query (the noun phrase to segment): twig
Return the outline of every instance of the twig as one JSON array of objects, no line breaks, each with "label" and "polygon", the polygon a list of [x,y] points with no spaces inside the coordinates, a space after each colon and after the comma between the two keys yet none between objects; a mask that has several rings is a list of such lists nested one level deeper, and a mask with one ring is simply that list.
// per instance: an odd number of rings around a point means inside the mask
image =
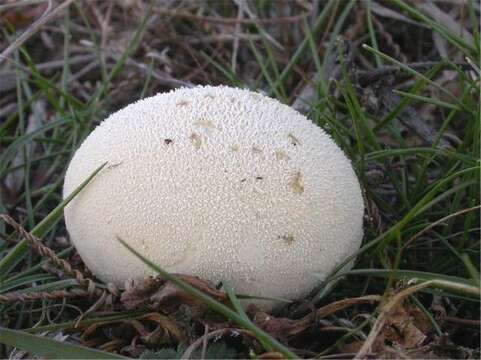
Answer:
[{"label": "twig", "polygon": [[[430,280],[410,287],[402,291],[395,295],[384,304],[380,306],[380,312],[368,336],[363,345],[356,355],[354,359],[364,359],[370,351],[372,346],[386,323],[387,320],[398,304],[402,302],[405,298],[414,293],[422,290],[428,287],[448,288],[452,290],[462,292],[479,297],[481,296],[481,288],[451,281],[445,280]],[[414,278],[409,281],[409,283],[414,283],[419,280]]]},{"label": "twig", "polygon": [[0,54],[0,65],[19,47],[27,40],[37,32],[43,25],[49,21],[61,11],[65,8],[69,6],[74,0],[67,0],[58,6],[54,9],[46,13],[29,26],[30,27],[20,35]]},{"label": "twig", "polygon": [[455,317],[445,317],[444,320],[451,323],[459,324],[469,326],[473,326],[479,328],[481,324],[481,321],[479,320],[463,319]]},{"label": "twig", "polygon": [[[48,70],[58,68],[63,66],[65,60],[55,60],[47,62],[34,65],[36,70]],[[75,65],[87,62],[96,58],[96,56],[92,54],[87,54],[83,55],[73,56],[70,61],[70,65]],[[4,59],[4,60],[10,62],[12,66],[19,70],[23,71],[29,74],[32,74],[32,70],[26,66],[17,63],[12,59]],[[16,75],[16,72],[0,72],[0,76],[12,75]]]},{"label": "twig", "polygon": [[11,292],[0,294],[0,303],[20,303],[33,301],[40,300],[61,300],[67,298],[87,297],[91,294],[85,290],[76,288],[68,291],[66,290],[57,290],[50,292],[28,292],[24,293],[16,292]]},{"label": "twig", "polygon": [[[357,73],[358,81],[361,86],[366,86],[375,81],[388,75],[398,72],[402,71],[401,67],[395,66],[385,66],[380,68],[372,70],[364,71],[360,71]],[[418,62],[407,64],[405,65],[412,69],[417,70],[428,69],[432,67],[443,63],[443,60],[436,61]],[[473,70],[472,66],[468,63],[456,63],[455,65],[465,70]],[[451,65],[447,63],[444,63],[445,68],[446,67]]]},{"label": "twig", "polygon": [[378,295],[367,295],[362,297],[343,299],[326,305],[318,309],[314,312],[307,315],[293,324],[292,330],[289,331],[289,336],[292,337],[300,333],[306,329],[311,323],[317,320],[325,317],[336,312],[351,306],[361,304],[372,304],[378,302],[382,300],[382,296]]},{"label": "twig", "polygon": [[[164,72],[154,69],[150,70],[148,65],[136,61],[130,58],[127,58],[126,63],[130,65],[134,66],[146,73],[152,72],[151,75],[162,84],[165,85],[171,86],[175,88],[180,87],[193,87],[194,85],[190,82],[177,79]],[[111,57],[117,60],[119,58],[113,54],[111,54]]]},{"label": "twig", "polygon": [[[260,33],[265,37],[267,41],[271,42],[275,47],[282,51],[286,50],[285,49],[283,45],[279,43],[279,42],[260,26],[260,24],[256,24],[257,28]],[[242,8],[241,6],[241,10],[245,12],[248,16],[250,18],[254,20],[258,19],[257,15],[253,12],[250,9],[247,2],[243,1],[244,4]]]},{"label": "twig", "polygon": [[26,6],[38,4],[46,2],[48,0],[18,0],[15,2],[9,3],[2,5],[0,5],[0,12],[13,8],[23,7]]},{"label": "twig", "polygon": [[371,352],[371,348],[378,335],[383,328],[388,318],[395,307],[397,305],[407,297],[412,294],[416,292],[432,285],[432,281],[427,281],[427,282],[407,288],[394,296],[385,304],[380,308],[380,313],[375,322],[368,336],[363,345],[354,358],[355,359],[364,359],[369,352]]},{"label": "twig", "polygon": [[202,345],[201,359],[205,359],[207,348],[208,340],[206,335],[207,335],[209,331],[209,327],[208,324],[205,324],[205,329],[203,338],[204,338]]},{"label": "twig", "polygon": [[257,359],[264,360],[283,360],[285,359],[283,355],[278,352],[264,352],[266,353],[260,354],[257,358]]}]

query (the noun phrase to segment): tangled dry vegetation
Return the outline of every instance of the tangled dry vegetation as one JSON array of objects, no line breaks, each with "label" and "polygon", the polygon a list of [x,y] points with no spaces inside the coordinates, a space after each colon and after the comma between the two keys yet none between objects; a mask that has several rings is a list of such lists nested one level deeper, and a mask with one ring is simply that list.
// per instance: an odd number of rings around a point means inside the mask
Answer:
[{"label": "tangled dry vegetation", "polygon": [[[275,359],[292,356],[326,358],[480,358],[479,236],[479,150],[480,146],[479,73],[480,54],[479,27],[480,6],[477,1],[372,1],[276,0],[175,1],[7,0],[0,4],[0,214],[0,305],[0,353],[3,358],[50,357],[104,357],[120,355],[139,358],[249,358]],[[295,107],[326,129],[351,159],[364,189],[366,209],[364,242],[353,271],[323,279],[310,297],[288,305],[271,315],[249,305],[239,323],[216,313],[203,300],[164,277],[129,284],[123,289],[108,287],[94,279],[71,246],[62,219],[61,185],[68,161],[79,144],[106,115],[139,98],[178,87],[198,84],[225,84],[256,89]],[[178,275],[177,279],[229,307],[237,298],[193,276]],[[262,329],[274,343],[260,336]]]}]

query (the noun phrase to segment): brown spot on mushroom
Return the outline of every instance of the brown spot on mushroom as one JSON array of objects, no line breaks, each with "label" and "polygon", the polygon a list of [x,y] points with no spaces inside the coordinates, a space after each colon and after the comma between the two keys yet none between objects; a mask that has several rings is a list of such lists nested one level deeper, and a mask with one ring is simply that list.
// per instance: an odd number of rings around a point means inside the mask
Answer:
[{"label": "brown spot on mushroom", "polygon": [[292,245],[295,241],[295,237],[291,234],[286,234],[288,235],[281,235],[277,237],[282,240],[288,245]]},{"label": "brown spot on mushroom", "polygon": [[262,149],[254,145],[253,147],[252,145],[252,152],[255,154],[262,154],[263,150],[262,152]]},{"label": "brown spot on mushroom", "polygon": [[281,160],[288,160],[290,159],[288,155],[282,150],[276,150],[274,153],[276,160],[280,161]]},{"label": "brown spot on mushroom", "polygon": [[193,145],[197,150],[200,149],[201,145],[202,145],[202,141],[201,136],[197,134],[194,131],[189,137]]},{"label": "brown spot on mushroom", "polygon": [[182,101],[179,101],[176,105],[180,107],[183,107],[189,105],[189,102],[185,100],[180,100]]},{"label": "brown spot on mushroom", "polygon": [[288,136],[288,138],[290,142],[293,146],[297,146],[302,144],[301,143],[300,140],[295,137],[292,133],[289,133]]},{"label": "brown spot on mushroom", "polygon": [[261,176],[256,176],[255,179],[258,180],[263,180],[263,177]]},{"label": "brown spot on mushroom", "polygon": [[166,138],[165,140],[164,138],[164,143],[167,145],[169,145],[174,142],[172,141],[174,140]]},{"label": "brown spot on mushroom", "polygon": [[205,128],[215,129],[220,130],[216,127],[215,123],[214,125],[211,121],[204,119],[202,119],[194,123],[194,125]]},{"label": "brown spot on mushroom", "polygon": [[236,152],[236,150],[237,152],[240,148],[238,144],[234,144],[230,146],[231,150]]},{"label": "brown spot on mushroom", "polygon": [[239,181],[242,183],[246,181],[246,178],[244,178]]},{"label": "brown spot on mushroom", "polygon": [[303,177],[302,172],[298,171],[293,174],[292,174],[291,178],[289,182],[289,186],[292,192],[296,194],[302,194],[304,191]]}]

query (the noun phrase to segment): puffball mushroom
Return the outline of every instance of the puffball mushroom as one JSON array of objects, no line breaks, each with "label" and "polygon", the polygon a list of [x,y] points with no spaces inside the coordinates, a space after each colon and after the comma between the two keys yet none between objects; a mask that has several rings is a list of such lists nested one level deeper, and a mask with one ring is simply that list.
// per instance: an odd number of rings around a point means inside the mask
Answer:
[{"label": "puffball mushroom", "polygon": [[[194,275],[212,282],[226,281],[240,294],[274,298],[295,299],[304,296],[342,261],[358,249],[362,240],[363,202],[359,183],[349,161],[342,151],[322,129],[293,109],[275,100],[252,91],[220,86],[206,86],[163,93],[134,103],[111,115],[88,136],[74,155],[66,173],[64,191],[65,198],[102,163],[109,163],[74,199],[65,209],[65,221],[72,240],[84,262],[96,276],[104,281],[122,285],[129,279],[141,279],[154,273],[119,242],[120,238],[162,268],[170,272]],[[272,302],[257,300],[256,305],[269,309]]]}]

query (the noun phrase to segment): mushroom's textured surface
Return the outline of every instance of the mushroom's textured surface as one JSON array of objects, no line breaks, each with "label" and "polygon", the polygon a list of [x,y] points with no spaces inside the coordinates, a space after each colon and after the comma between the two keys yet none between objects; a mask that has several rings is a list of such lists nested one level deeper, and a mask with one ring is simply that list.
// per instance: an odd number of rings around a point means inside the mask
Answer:
[{"label": "mushroom's textured surface", "polygon": [[171,272],[195,275],[213,282],[228,281],[239,294],[295,299],[305,295],[340,262],[359,248],[362,239],[363,201],[359,184],[350,163],[341,150],[321,128],[291,108],[258,93],[226,87],[197,87],[157,95],[132,104],[108,117],[85,140],[72,159],[65,177],[64,198],[68,195],[101,164],[108,161],[108,165],[65,209],[66,224],[72,240],[85,263],[100,279],[121,285],[129,278],[139,279],[151,274],[151,270],[121,245],[117,238],[121,238],[158,265]]}]

